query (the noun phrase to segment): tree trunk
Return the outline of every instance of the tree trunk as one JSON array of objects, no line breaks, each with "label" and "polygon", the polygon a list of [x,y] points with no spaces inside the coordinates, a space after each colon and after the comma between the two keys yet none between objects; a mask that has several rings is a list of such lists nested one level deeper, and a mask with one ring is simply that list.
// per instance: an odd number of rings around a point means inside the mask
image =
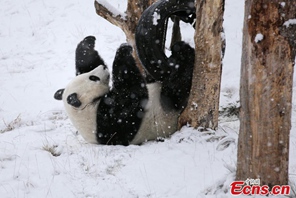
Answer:
[{"label": "tree trunk", "polygon": [[192,85],[188,103],[186,108],[181,115],[179,119],[179,127],[187,124],[187,123],[196,128],[199,127],[216,129],[218,125],[219,105],[221,73],[222,61],[222,55],[224,51],[225,44],[223,36],[223,28],[222,28],[224,9],[224,0],[214,0],[210,1],[200,0],[196,0],[196,6],[197,10],[196,15],[195,50],[196,54]]},{"label": "tree trunk", "polygon": [[[111,23],[117,26],[122,29],[126,36],[127,40],[128,43],[134,47],[132,48],[136,49],[135,41],[135,34],[136,26],[140,17],[144,10],[150,6],[150,5],[156,1],[157,0],[128,0],[127,10],[126,11],[124,15],[124,13],[116,12],[116,9],[111,6],[107,1],[103,0],[95,0],[94,5],[95,5],[96,13]],[[136,50],[133,51],[133,53],[134,57],[139,68],[143,71],[143,69],[139,59],[136,53]]]},{"label": "tree trunk", "polygon": [[291,110],[292,90],[293,70],[295,55],[296,29],[295,24],[289,25],[288,20],[296,17],[296,2],[288,0],[246,0],[245,11],[241,74],[240,101],[241,99],[240,129],[238,147],[237,174],[237,180],[246,180],[247,178],[260,179],[262,185],[267,185],[271,187],[275,185],[288,185],[288,179],[289,136],[291,125]]}]

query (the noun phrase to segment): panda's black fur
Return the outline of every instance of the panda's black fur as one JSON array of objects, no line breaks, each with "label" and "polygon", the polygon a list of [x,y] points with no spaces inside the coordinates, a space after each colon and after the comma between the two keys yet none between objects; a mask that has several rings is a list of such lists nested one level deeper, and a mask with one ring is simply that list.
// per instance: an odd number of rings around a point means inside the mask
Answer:
[{"label": "panda's black fur", "polygon": [[162,82],[161,99],[162,105],[169,109],[174,109],[178,110],[178,111],[182,109],[186,106],[190,91],[191,87],[193,69],[195,58],[195,52],[193,48],[188,44],[180,41],[174,44],[171,48],[172,54],[168,60],[170,66],[169,70],[169,74]]},{"label": "panda's black fur", "polygon": [[[194,62],[194,49],[188,44],[184,42],[177,42],[172,48],[172,54],[168,59],[170,67],[164,75],[166,75],[161,82],[156,80],[148,83],[139,70],[132,55],[132,47],[128,45],[121,45],[116,54],[113,64],[112,76],[113,80],[113,87],[103,95],[97,96],[91,96],[97,98],[94,115],[84,121],[79,116],[74,107],[74,112],[70,113],[73,119],[78,118],[82,126],[76,127],[81,129],[80,133],[95,133],[95,136],[90,135],[91,140],[86,140],[93,143],[112,145],[118,145],[140,144],[146,141],[169,136],[177,130],[177,120],[179,115],[186,106],[191,86],[192,74]],[[55,96],[56,99],[63,99],[65,105],[72,106],[65,98],[72,94],[68,90],[67,95],[65,95],[66,90],[58,90]],[[83,131],[84,125],[93,120],[96,125],[96,131]],[[80,93],[76,93],[75,102],[78,103]],[[84,73],[81,78],[88,78],[88,73]],[[69,88],[71,88],[72,84],[70,82]],[[96,140],[92,139],[96,136]],[[81,81],[82,83],[87,81]]]},{"label": "panda's black fur", "polygon": [[88,36],[84,38],[77,46],[75,53],[76,75],[77,75],[88,72],[100,65],[106,65],[104,61],[100,56],[96,50],[94,49],[95,45],[95,40],[97,39],[93,36]]},{"label": "panda's black fur", "polygon": [[99,105],[97,113],[97,139],[100,144],[117,144],[128,145],[133,139],[140,127],[145,111],[145,106],[148,100],[148,92],[145,81],[136,65],[135,61],[132,55],[132,47],[127,45],[122,45],[117,51],[113,65],[112,77],[113,79],[113,87],[110,92],[105,95]]}]

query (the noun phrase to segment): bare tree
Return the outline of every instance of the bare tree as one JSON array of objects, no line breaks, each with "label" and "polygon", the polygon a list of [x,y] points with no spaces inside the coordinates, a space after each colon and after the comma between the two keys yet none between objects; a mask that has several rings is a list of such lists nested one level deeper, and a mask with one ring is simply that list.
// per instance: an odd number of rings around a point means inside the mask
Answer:
[{"label": "bare tree", "polygon": [[[124,14],[120,12],[113,8],[112,7],[107,1],[103,0],[95,0],[94,3],[96,11],[97,14],[105,19],[111,23],[117,26],[122,29],[126,36],[127,40],[128,43],[132,45],[134,49],[135,49],[135,32],[138,21],[139,20],[141,15],[146,8],[156,1],[157,0],[128,0],[127,3],[127,9]],[[141,69],[141,65],[139,60],[136,54],[136,50],[135,50],[134,51],[134,56],[138,65]]]},{"label": "bare tree", "polygon": [[249,178],[261,180],[261,185],[268,185],[271,187],[275,185],[284,185],[288,184],[289,135],[291,126],[291,110],[293,69],[295,57],[296,43],[296,27],[295,23],[290,23],[291,19],[296,19],[296,2],[289,0],[247,0],[245,6],[241,75],[240,101],[241,99],[240,128],[238,147],[237,176],[237,180],[245,180]]},{"label": "bare tree", "polygon": [[222,61],[222,55],[224,51],[225,43],[223,37],[223,30],[222,26],[224,10],[224,0],[211,0],[213,1],[196,0],[196,17],[195,48],[196,54],[192,85],[188,104],[179,119],[179,127],[187,124],[188,123],[195,128],[200,127],[216,129],[218,125],[219,105],[221,73]]},{"label": "bare tree", "polygon": [[134,35],[137,23],[143,11],[153,3],[157,0],[128,0],[127,3],[127,9],[124,15],[124,13],[117,12],[117,13],[113,12],[117,9],[110,9],[110,5],[104,1],[95,1],[95,6],[97,14],[102,17],[109,21],[111,23],[121,28],[124,32],[126,34],[127,40],[130,44],[133,44],[135,39],[134,40],[135,35]]}]

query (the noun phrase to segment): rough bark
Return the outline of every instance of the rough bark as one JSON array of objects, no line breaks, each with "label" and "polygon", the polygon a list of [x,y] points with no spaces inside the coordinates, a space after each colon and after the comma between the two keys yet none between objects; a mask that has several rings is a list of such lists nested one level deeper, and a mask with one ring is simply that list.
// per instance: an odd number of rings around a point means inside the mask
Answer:
[{"label": "rough bark", "polygon": [[[94,3],[96,11],[97,14],[105,19],[114,25],[115,25],[122,29],[126,36],[127,40],[128,43],[133,46],[134,49],[136,49],[135,42],[135,32],[136,26],[141,15],[143,11],[153,3],[157,0],[128,0],[127,3],[128,3],[126,13],[125,11],[125,16],[118,14],[114,13],[98,0],[95,0]],[[141,64],[135,50],[134,50],[133,54],[139,68],[142,68]]]},{"label": "rough bark", "polygon": [[223,35],[223,28],[222,28],[224,9],[224,0],[214,0],[210,1],[200,0],[196,0],[196,19],[195,46],[196,56],[191,91],[187,107],[184,110],[179,119],[179,127],[188,124],[196,128],[199,127],[216,129],[218,125],[219,105],[222,58],[225,45]]},{"label": "rough bark", "polygon": [[240,128],[238,147],[237,176],[237,180],[246,180],[247,178],[260,179],[262,185],[268,185],[271,187],[275,185],[288,185],[288,179],[289,136],[291,125],[291,110],[293,69],[295,57],[295,36],[296,29],[295,24],[285,27],[285,22],[296,17],[296,2],[288,0],[246,0],[245,10],[241,74],[240,101],[241,99]]}]

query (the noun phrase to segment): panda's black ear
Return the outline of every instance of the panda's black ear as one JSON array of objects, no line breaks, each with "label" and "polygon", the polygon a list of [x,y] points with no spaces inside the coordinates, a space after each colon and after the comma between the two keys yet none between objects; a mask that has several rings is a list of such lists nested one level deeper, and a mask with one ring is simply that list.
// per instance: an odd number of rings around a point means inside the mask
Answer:
[{"label": "panda's black ear", "polygon": [[67,98],[67,103],[72,106],[77,108],[81,106],[81,102],[78,98],[78,97],[77,93],[74,93],[70,94]]},{"label": "panda's black ear", "polygon": [[64,91],[64,89],[59,89],[59,91],[58,89],[54,95],[54,98],[57,100],[62,100],[62,96]]}]

